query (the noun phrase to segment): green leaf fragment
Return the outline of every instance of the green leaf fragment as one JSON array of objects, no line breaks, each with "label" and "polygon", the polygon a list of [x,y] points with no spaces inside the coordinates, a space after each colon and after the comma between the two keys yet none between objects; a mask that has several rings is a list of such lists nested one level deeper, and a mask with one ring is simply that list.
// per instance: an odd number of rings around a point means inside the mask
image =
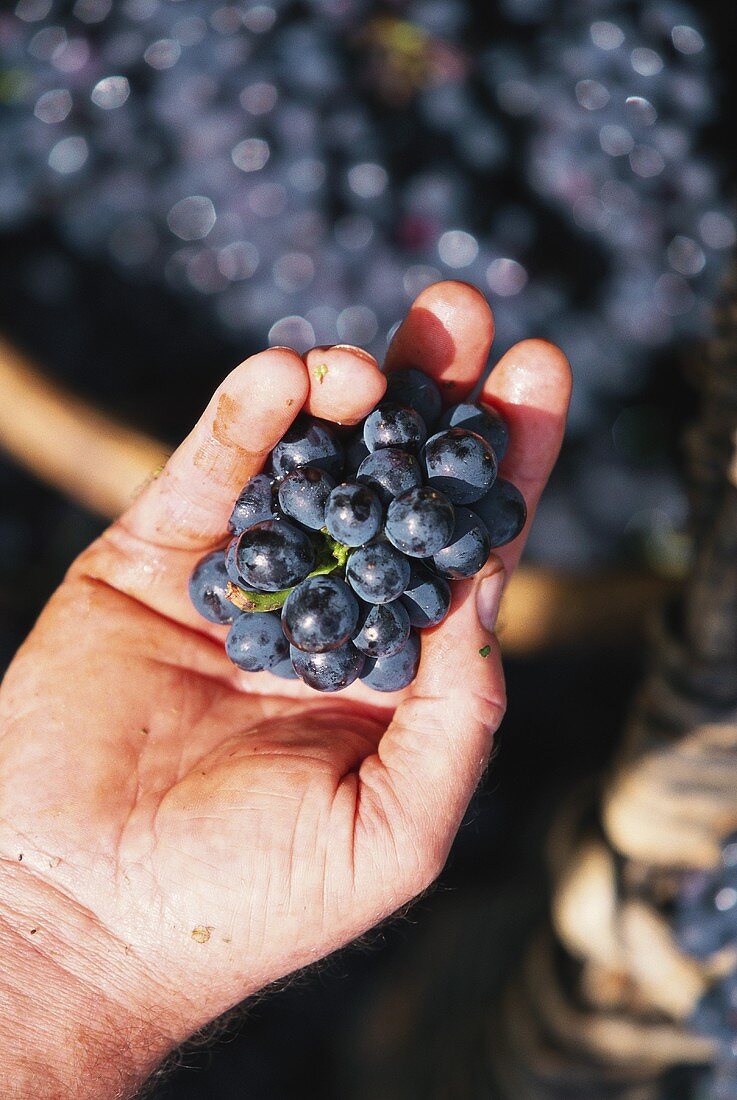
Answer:
[{"label": "green leaf fragment", "polygon": [[225,591],[225,597],[240,610],[246,612],[263,612],[279,610],[283,605],[292,588],[275,592],[263,592],[243,589],[232,582],[228,582]]},{"label": "green leaf fragment", "polygon": [[338,568],[345,568],[351,548],[335,540],[329,533],[326,527],[321,530],[325,545],[325,551],[333,562],[333,570],[336,566],[336,562]]},{"label": "green leaf fragment", "polygon": [[479,649],[479,654],[482,658],[486,658],[490,655],[491,651],[491,647],[488,643]]}]

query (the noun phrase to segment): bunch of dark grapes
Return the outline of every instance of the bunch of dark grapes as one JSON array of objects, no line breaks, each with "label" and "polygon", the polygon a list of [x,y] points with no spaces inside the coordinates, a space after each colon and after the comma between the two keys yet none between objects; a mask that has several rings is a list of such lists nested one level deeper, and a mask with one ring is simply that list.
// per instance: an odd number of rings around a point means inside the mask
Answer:
[{"label": "bunch of dark grapes", "polygon": [[439,624],[450,607],[450,581],[470,577],[483,567],[490,552],[518,536],[526,520],[526,504],[517,487],[496,475],[508,443],[508,426],[496,411],[466,402],[441,412],[441,395],[434,381],[414,368],[391,373],[384,399],[349,436],[320,420],[301,415],[272,451],[265,471],[250,479],[236,501],[229,524],[232,537],[226,548],[209,554],[196,566],[190,582],[190,595],[197,610],[212,623],[231,624],[225,647],[229,658],[243,671],[270,671],[281,677],[298,678],[319,691],[339,691],[359,679],[378,692],[404,689],[415,677],[421,651],[418,630]]},{"label": "bunch of dark grapes", "polygon": [[737,834],[733,833],[722,842],[720,864],[709,870],[694,871],[684,876],[675,904],[674,929],[679,946],[698,959],[715,963],[713,970],[717,975],[696,1006],[688,1022],[694,1031],[715,1041],[715,1054],[713,1062],[697,1083],[695,1100],[737,1100],[737,968],[734,963],[737,940]]}]

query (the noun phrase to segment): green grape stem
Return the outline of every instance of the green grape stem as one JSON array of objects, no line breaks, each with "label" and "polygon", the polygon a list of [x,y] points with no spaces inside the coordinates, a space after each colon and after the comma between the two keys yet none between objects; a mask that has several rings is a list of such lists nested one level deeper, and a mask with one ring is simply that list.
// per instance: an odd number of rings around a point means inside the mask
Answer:
[{"label": "green grape stem", "polygon": [[[283,606],[293,587],[274,592],[266,592],[244,589],[229,580],[225,592],[226,598],[240,610],[246,612],[264,612],[280,610]],[[337,541],[323,528],[320,534],[323,540],[318,544],[316,568],[307,576],[329,575],[340,570],[344,570],[351,548]]]}]

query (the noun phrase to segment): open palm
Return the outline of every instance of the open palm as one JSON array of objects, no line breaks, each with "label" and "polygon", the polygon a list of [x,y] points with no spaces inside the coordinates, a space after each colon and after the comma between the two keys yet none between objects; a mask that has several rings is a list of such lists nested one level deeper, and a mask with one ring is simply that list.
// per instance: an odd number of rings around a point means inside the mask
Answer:
[{"label": "open palm", "polygon": [[[322,696],[301,684],[237,671],[223,653],[224,628],[205,624],[188,604],[187,579],[197,559],[223,539],[232,501],[301,408],[342,423],[358,420],[380,399],[386,384],[373,359],[359,350],[340,346],[311,352],[304,360],[288,349],[273,348],[247,360],[225,380],[190,436],[125,515],[76,561],[8,672],[0,696],[0,854],[29,897],[40,898],[35,945],[55,943],[49,912],[74,929],[76,951],[87,936],[94,947],[89,979],[114,1000],[113,986],[139,1000],[141,1011],[156,1011],[162,1030],[174,1043],[258,988],[342,945],[414,897],[438,874],[489,753],[491,737],[503,713],[503,677],[491,634],[502,574],[514,567],[522,538],[493,558],[479,577],[456,586],[452,611],[443,625],[424,634],[419,676],[398,696],[381,696],[356,685],[337,696]],[[482,399],[499,406],[510,421],[512,443],[503,471],[521,487],[532,512],[559,448],[569,391],[568,366],[559,350],[531,339],[508,352],[484,384]],[[493,334],[491,313],[479,293],[461,283],[443,283],[423,291],[393,341],[386,368],[413,365],[436,377],[451,401],[463,398],[482,376]],[[491,656],[478,654],[490,642]]]}]

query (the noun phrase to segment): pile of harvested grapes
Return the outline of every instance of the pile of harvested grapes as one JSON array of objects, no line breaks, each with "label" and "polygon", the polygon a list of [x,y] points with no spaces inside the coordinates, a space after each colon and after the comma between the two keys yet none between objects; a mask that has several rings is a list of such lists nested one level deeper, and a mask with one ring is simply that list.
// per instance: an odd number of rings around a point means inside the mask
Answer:
[{"label": "pile of harvested grapes", "polygon": [[491,550],[518,536],[526,520],[526,505],[517,487],[496,475],[508,443],[508,427],[496,410],[469,403],[456,404],[441,414],[441,393],[432,379],[413,368],[390,373],[385,398],[352,433],[302,414],[273,449],[265,470],[247,482],[235,504],[229,524],[232,537],[227,546],[208,555],[194,568],[189,591],[196,609],[211,622],[230,625],[225,651],[236,666],[250,672],[269,670],[282,678],[299,678],[318,691],[337,692],[360,678],[365,685],[383,692],[403,689],[415,678],[420,654],[418,630],[439,625],[450,607],[450,581],[470,577],[483,567]]}]

